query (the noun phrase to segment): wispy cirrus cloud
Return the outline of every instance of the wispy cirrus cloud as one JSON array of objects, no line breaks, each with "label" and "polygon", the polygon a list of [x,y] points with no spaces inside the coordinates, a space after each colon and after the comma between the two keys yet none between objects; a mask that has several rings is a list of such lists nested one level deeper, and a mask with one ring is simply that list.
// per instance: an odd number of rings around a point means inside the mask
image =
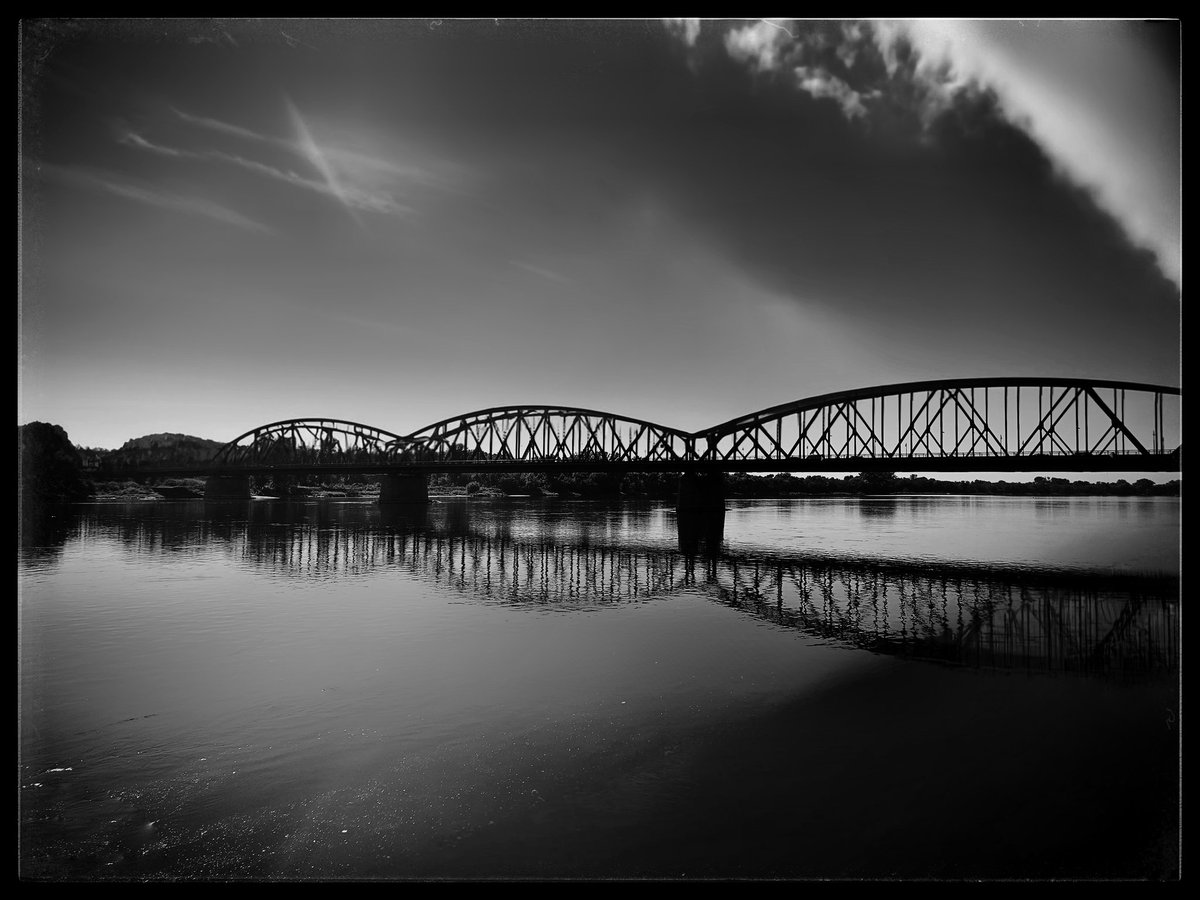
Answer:
[{"label": "wispy cirrus cloud", "polygon": [[[433,187],[447,187],[445,175],[436,173],[425,167],[397,162],[393,159],[374,156],[336,144],[321,143],[320,152],[332,166],[345,168],[350,176],[366,176],[370,173]],[[301,156],[305,155],[305,148],[299,138],[286,138],[267,134],[213,118],[193,115],[172,106],[172,111],[179,120],[191,125],[254,142],[270,145]]]},{"label": "wispy cirrus cloud", "polygon": [[236,153],[215,149],[189,149],[153,141],[132,129],[123,130],[117,140],[133,148],[167,157],[227,164],[300,189],[317,193],[336,201],[360,227],[366,227],[359,214],[365,212],[389,216],[407,216],[416,212],[415,207],[400,198],[414,187],[450,189],[456,186],[455,167],[443,164],[438,171],[317,139],[308,121],[289,98],[283,100],[294,134],[287,137],[272,135],[215,118],[200,116],[172,106],[171,111],[176,119],[190,126],[290,154],[319,177],[306,176],[294,170]]},{"label": "wispy cirrus cloud", "polygon": [[275,231],[268,226],[207,198],[170,191],[131,180],[118,174],[89,169],[63,166],[47,163],[37,163],[30,166],[32,170],[59,183],[81,188],[101,191],[154,207],[186,215],[197,216],[257,233],[271,234]]},{"label": "wispy cirrus cloud", "polygon": [[189,124],[249,140],[276,143],[285,143],[279,139],[268,137],[253,130],[212,118],[193,115],[175,107],[171,107],[172,113],[181,120]]},{"label": "wispy cirrus cloud", "polygon": [[322,175],[322,183],[327,193],[339,201],[360,228],[364,225],[356,213],[356,199],[342,185],[337,173],[333,170],[322,149],[313,138],[303,117],[290,99],[285,99],[287,110],[297,137],[300,154]]},{"label": "wispy cirrus cloud", "polygon": [[[239,155],[217,150],[190,150],[154,142],[133,131],[125,131],[118,140],[122,143],[137,149],[176,159],[217,162],[237,167],[261,176],[335,199],[353,213],[356,209],[388,215],[403,215],[413,211],[411,207],[399,202],[389,193],[342,185],[334,178],[318,180],[305,177],[294,171],[284,169]],[[324,176],[330,170],[325,162]]]},{"label": "wispy cirrus cloud", "polygon": [[573,284],[574,282],[569,278],[553,270],[526,262],[521,260],[510,260],[511,265],[517,268],[546,280],[561,284]]},{"label": "wispy cirrus cloud", "polygon": [[125,129],[118,138],[118,142],[143,150],[165,156],[180,158],[196,158],[197,154],[177,148],[169,147],[149,141],[136,132]]}]

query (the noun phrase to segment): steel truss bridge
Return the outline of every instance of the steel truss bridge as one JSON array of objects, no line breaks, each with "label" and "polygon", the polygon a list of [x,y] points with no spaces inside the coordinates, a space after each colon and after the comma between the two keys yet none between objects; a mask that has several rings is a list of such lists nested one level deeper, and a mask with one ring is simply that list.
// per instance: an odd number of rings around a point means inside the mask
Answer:
[{"label": "steel truss bridge", "polygon": [[249,475],[300,473],[418,474],[454,471],[668,472],[1015,471],[1178,471],[1181,458],[1181,388],[1128,382],[1055,378],[989,378],[914,382],[827,394],[768,408],[692,433],[651,422],[593,410],[554,406],[495,407],[448,418],[406,435],[337,419],[306,418],[274,422],[248,431],[222,447],[211,460],[189,466],[155,464],[152,459],[117,459],[100,470],[112,476],[170,474]]}]

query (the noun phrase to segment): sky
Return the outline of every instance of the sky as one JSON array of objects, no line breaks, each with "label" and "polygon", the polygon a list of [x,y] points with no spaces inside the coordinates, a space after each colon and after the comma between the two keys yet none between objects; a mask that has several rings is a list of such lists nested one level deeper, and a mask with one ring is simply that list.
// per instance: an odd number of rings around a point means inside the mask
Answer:
[{"label": "sky", "polygon": [[758,409],[828,392],[934,378],[1055,375],[1180,385],[1181,253],[1179,22],[1166,21],[545,20],[27,20],[21,23],[19,420],[58,423],[77,445],[113,448],[140,434],[176,432],[225,441],[264,423],[299,417],[340,418],[403,434],[452,415],[499,405],[552,404],[601,410],[694,431]]}]

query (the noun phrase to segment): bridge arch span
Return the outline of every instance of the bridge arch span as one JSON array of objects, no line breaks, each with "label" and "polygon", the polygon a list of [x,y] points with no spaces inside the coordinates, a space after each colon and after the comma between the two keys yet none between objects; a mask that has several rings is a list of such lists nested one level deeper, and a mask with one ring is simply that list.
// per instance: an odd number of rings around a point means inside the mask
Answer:
[{"label": "bridge arch span", "polygon": [[341,465],[397,459],[410,441],[400,435],[360,423],[328,418],[304,418],[273,422],[248,431],[224,445],[213,458],[213,466],[310,465]]},{"label": "bridge arch span", "polygon": [[1133,468],[1139,457],[1160,459],[1178,451],[1181,441],[1180,388],[1134,382],[1069,378],[1022,377],[937,380],[903,383],[818,395],[746,414],[695,434],[698,458],[713,463],[808,463],[896,461],[898,467],[933,460],[1023,460],[1072,457],[1082,464],[1100,457],[1119,459],[1124,467]]},{"label": "bridge arch span", "polygon": [[644,420],[594,410],[559,406],[515,406],[489,408],[451,417],[429,425],[407,436],[409,444],[404,452],[415,459],[441,463],[460,461],[538,462],[572,464],[599,462],[606,464],[686,462],[694,458],[693,436],[687,432]]}]

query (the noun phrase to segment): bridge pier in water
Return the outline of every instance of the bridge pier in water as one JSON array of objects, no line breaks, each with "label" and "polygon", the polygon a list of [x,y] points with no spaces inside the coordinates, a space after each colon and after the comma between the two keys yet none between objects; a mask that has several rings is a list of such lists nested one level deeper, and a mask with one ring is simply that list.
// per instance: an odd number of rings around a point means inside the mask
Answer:
[{"label": "bridge pier in water", "polygon": [[680,476],[676,508],[678,536],[680,551],[689,555],[702,554],[715,557],[720,554],[722,542],[725,513],[725,480],[722,472],[706,473],[686,473]]},{"label": "bridge pier in water", "polygon": [[205,499],[215,501],[230,501],[251,500],[250,480],[248,476],[209,476],[206,481],[205,492]]},{"label": "bridge pier in water", "polygon": [[677,499],[677,510],[681,513],[688,511],[709,511],[725,509],[725,483],[724,474],[720,472],[707,472],[703,473],[684,473],[680,478]]},{"label": "bridge pier in water", "polygon": [[380,488],[379,503],[384,504],[396,504],[423,505],[428,503],[428,478],[424,475],[382,475],[380,479]]}]

